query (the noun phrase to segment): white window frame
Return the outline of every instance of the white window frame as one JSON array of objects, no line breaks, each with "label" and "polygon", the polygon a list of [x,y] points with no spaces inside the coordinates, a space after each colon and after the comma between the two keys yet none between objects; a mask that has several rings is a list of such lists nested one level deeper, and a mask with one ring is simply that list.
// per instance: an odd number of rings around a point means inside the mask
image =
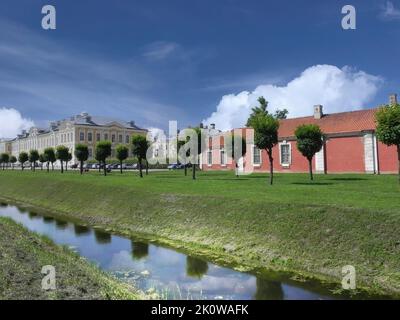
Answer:
[{"label": "white window frame", "polygon": [[[220,149],[220,165],[224,167],[228,166],[227,165],[227,154],[224,148]],[[223,157],[222,155],[223,152]]]},{"label": "white window frame", "polygon": [[[79,134],[79,141],[85,141],[85,135],[84,131],[80,131]],[[82,140],[82,136],[83,134],[83,138]]]},{"label": "white window frame", "polygon": [[[212,166],[212,162],[213,158],[212,149],[208,149],[210,150],[207,150],[207,163],[208,167],[211,167]],[[210,163],[210,159],[209,154],[211,154],[211,161]]]},{"label": "white window frame", "polygon": [[[258,146],[252,145],[251,150],[251,162],[254,167],[260,167],[262,164],[262,150],[257,147]],[[259,150],[260,154],[260,161],[259,163],[255,163],[254,160],[254,153],[256,147]]]},{"label": "white window frame", "polygon": [[[289,167],[291,165],[292,159],[292,148],[291,143],[290,143],[286,141],[282,141],[284,142],[279,143],[279,151],[280,165],[283,167]],[[283,163],[282,160],[282,146],[284,145],[288,145],[289,147],[289,161],[287,163]]]}]

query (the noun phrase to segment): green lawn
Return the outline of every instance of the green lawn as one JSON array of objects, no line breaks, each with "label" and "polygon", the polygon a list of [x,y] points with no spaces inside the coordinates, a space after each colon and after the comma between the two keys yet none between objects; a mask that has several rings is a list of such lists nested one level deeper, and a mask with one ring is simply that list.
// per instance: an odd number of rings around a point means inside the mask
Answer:
[{"label": "green lawn", "polygon": [[120,174],[116,172],[104,177],[95,172],[81,176],[76,172],[60,173],[6,171],[0,173],[0,198],[31,204],[88,223],[105,227],[125,235],[139,235],[181,248],[190,252],[206,256],[214,261],[235,266],[244,270],[256,270],[263,272],[269,269],[295,272],[299,274],[340,283],[342,266],[350,264],[356,266],[358,286],[377,292],[385,292],[400,296],[400,189],[396,176],[348,175],[317,175],[314,182],[310,183],[306,174],[277,174],[274,187],[267,185],[267,174],[257,174],[236,178],[232,172],[200,172],[196,181],[184,176],[182,171],[172,172],[153,172],[141,179],[137,176],[137,172]]},{"label": "green lawn", "polygon": [[[120,283],[96,268],[65,247],[58,246],[46,238],[30,232],[21,226],[6,218],[0,218],[0,300],[9,299],[14,300],[29,299],[104,299],[138,299],[142,296],[126,285]],[[41,282],[44,275],[41,274],[42,266],[51,265],[55,267],[56,275],[56,290],[42,290]]]}]

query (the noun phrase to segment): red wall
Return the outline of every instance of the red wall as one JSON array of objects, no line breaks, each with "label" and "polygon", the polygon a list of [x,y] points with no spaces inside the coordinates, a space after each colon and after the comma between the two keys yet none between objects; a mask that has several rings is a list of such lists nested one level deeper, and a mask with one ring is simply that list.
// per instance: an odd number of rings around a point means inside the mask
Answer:
[{"label": "red wall", "polygon": [[330,138],[326,143],[326,148],[327,170],[328,173],[341,172],[365,172],[364,153],[364,146],[363,137],[344,137],[342,138]]},{"label": "red wall", "polygon": [[385,173],[397,172],[398,170],[397,149],[394,145],[389,147],[385,145],[380,142],[378,142],[378,150],[379,168],[380,172]]}]

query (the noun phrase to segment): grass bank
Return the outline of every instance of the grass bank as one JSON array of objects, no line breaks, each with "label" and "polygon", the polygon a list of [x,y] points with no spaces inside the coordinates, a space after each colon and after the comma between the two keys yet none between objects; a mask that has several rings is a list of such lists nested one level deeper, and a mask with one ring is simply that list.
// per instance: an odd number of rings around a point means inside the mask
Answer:
[{"label": "grass bank", "polygon": [[94,172],[81,176],[75,172],[61,173],[0,171],[0,198],[30,204],[88,224],[101,226],[124,235],[138,235],[206,257],[216,262],[233,266],[241,270],[273,270],[294,272],[302,276],[340,283],[342,278],[341,270],[344,265],[353,265],[357,272],[357,286],[374,293],[388,293],[394,296],[400,296],[400,189],[395,176],[340,175],[317,176],[315,183],[310,183],[306,174],[277,175],[275,186],[268,186],[266,176],[259,174],[237,178],[230,172],[200,172],[197,181],[183,176],[183,172],[153,172],[141,180],[135,173],[114,173],[106,177]]},{"label": "grass bank", "polygon": [[[113,279],[65,247],[58,246],[48,239],[31,232],[9,219],[0,218],[0,300],[53,299],[136,299],[142,297],[131,288]],[[42,266],[53,265],[56,271],[56,290],[42,290],[41,283],[44,276],[41,274]]]}]

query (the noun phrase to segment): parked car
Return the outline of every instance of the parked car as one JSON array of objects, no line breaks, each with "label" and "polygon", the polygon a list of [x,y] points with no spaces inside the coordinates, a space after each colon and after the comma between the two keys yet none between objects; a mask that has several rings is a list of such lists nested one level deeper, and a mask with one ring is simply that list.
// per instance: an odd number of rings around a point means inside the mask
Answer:
[{"label": "parked car", "polygon": [[126,164],[125,169],[129,170],[133,170],[137,169],[137,164]]},{"label": "parked car", "polygon": [[[184,169],[185,167],[185,165],[184,164],[171,164],[167,167],[169,170],[180,169]],[[188,168],[189,166],[189,164],[186,165]]]},{"label": "parked car", "polygon": [[75,169],[78,168],[79,165],[76,163],[74,165],[73,163],[70,167],[71,169]]}]

